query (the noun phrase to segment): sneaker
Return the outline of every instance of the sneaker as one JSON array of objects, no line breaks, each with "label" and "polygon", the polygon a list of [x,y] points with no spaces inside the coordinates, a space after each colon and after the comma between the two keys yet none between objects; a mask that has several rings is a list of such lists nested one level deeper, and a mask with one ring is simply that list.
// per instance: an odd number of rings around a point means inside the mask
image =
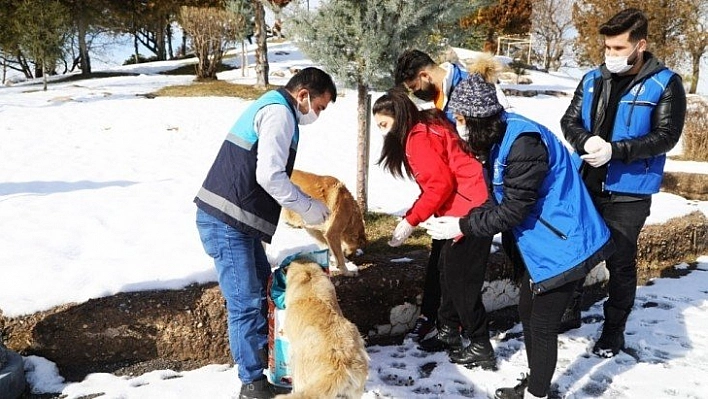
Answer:
[{"label": "sneaker", "polygon": [[274,398],[275,394],[274,395],[273,387],[264,375],[263,377],[248,384],[243,383],[240,392],[239,399],[269,399]]},{"label": "sneaker", "polygon": [[617,355],[624,347],[624,333],[620,330],[606,330],[604,328],[600,337],[593,347],[592,352],[599,357],[607,358],[611,358]]},{"label": "sneaker", "polygon": [[495,391],[494,399],[523,399],[525,391],[528,385],[528,375],[522,372],[519,382],[520,383],[513,387],[500,388]]},{"label": "sneaker", "polygon": [[417,319],[415,324],[413,328],[406,336],[416,342],[420,342],[432,338],[437,335],[437,330],[434,322],[429,320],[426,316],[421,316],[417,318]]}]

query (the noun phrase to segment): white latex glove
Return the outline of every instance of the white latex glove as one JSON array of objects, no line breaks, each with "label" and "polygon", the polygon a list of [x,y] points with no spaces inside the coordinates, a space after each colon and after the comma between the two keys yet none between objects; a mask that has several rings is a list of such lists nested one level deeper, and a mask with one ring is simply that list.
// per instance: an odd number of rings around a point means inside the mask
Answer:
[{"label": "white latex glove", "polygon": [[460,228],[460,217],[446,216],[434,218],[427,222],[426,225],[427,233],[434,239],[440,240],[453,239],[457,239],[463,235]]},{"label": "white latex glove", "polygon": [[593,136],[587,140],[584,145],[584,149],[587,154],[581,156],[582,159],[593,167],[599,167],[607,163],[611,159],[612,151],[611,144],[607,142],[598,136]]},{"label": "white latex glove", "polygon": [[310,205],[306,211],[301,214],[301,218],[302,217],[306,225],[318,225],[323,223],[328,217],[330,213],[329,209],[320,201],[315,199],[310,199]]},{"label": "white latex glove", "polygon": [[401,223],[400,221],[394,230],[392,238],[388,243],[389,246],[394,247],[398,247],[413,233],[414,227],[410,225],[404,217]]}]

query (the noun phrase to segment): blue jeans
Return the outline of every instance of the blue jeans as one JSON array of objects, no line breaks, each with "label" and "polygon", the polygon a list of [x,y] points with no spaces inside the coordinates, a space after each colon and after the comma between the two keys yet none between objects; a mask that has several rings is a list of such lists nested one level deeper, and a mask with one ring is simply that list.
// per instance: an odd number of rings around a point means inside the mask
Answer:
[{"label": "blue jeans", "polygon": [[232,356],[238,367],[238,377],[246,385],[262,377],[266,366],[261,359],[260,353],[267,344],[267,313],[266,288],[271,269],[260,239],[242,232],[226,224],[198,208],[196,216],[196,222],[200,237],[205,250],[214,260],[218,276],[219,287],[226,302],[229,343]]}]

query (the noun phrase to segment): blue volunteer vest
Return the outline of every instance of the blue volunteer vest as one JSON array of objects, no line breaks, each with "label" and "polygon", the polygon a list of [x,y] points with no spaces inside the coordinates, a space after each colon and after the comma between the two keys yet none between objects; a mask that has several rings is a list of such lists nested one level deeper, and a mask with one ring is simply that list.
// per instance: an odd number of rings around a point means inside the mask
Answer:
[{"label": "blue volunteer vest", "polygon": [[[258,111],[267,105],[280,104],[287,106],[297,121],[296,111],[287,99],[288,94],[281,89],[268,92],[252,103],[242,114],[229,131],[203,184],[194,201],[199,208],[225,223],[246,233],[260,237],[264,241],[270,243],[278,222],[281,206],[256,182],[256,161],[258,145],[258,134],[254,129],[254,120]],[[291,175],[294,165],[299,137],[299,128],[296,122],[286,167],[286,174]]]},{"label": "blue volunteer vest", "polygon": [[592,202],[570,153],[553,133],[543,126],[518,114],[506,113],[507,128],[502,142],[491,149],[490,160],[493,164],[493,193],[497,203],[502,203],[504,191],[503,181],[507,159],[511,146],[521,133],[535,133],[539,134],[548,151],[549,163],[549,171],[538,192],[538,199],[529,215],[518,225],[511,229],[532,280],[536,285],[552,278],[581,264],[605,245],[610,237],[610,233]]},{"label": "blue volunteer vest", "polygon": [[[618,141],[646,136],[651,130],[651,115],[674,72],[668,69],[663,69],[658,72],[637,82],[621,97],[610,139],[612,141]],[[605,191],[645,195],[657,193],[660,189],[666,157],[663,153],[654,157],[637,160],[628,164],[620,160],[610,160],[607,166],[607,174],[605,184]],[[600,70],[596,69],[586,74],[583,80],[583,89],[584,93],[581,112],[584,128],[591,132],[594,114],[592,107],[595,95],[594,90],[595,81],[602,78]]]}]

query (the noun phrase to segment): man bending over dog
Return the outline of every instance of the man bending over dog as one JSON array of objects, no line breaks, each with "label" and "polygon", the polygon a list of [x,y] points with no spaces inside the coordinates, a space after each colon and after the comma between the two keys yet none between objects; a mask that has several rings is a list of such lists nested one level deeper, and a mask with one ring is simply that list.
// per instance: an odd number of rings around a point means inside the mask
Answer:
[{"label": "man bending over dog", "polygon": [[271,270],[261,240],[270,243],[277,226],[282,206],[298,213],[308,225],[322,224],[330,213],[323,203],[308,196],[290,181],[299,139],[299,125],[312,124],[329,104],[337,99],[336,87],[328,74],[316,68],[305,68],[292,77],[283,88],[267,92],[247,108],[229,131],[203,184],[194,201],[197,205],[196,223],[205,251],[214,259],[220,288],[226,302],[230,349],[241,381],[240,399],[271,398],[275,395],[263,372],[267,365],[267,315],[266,286]]}]

